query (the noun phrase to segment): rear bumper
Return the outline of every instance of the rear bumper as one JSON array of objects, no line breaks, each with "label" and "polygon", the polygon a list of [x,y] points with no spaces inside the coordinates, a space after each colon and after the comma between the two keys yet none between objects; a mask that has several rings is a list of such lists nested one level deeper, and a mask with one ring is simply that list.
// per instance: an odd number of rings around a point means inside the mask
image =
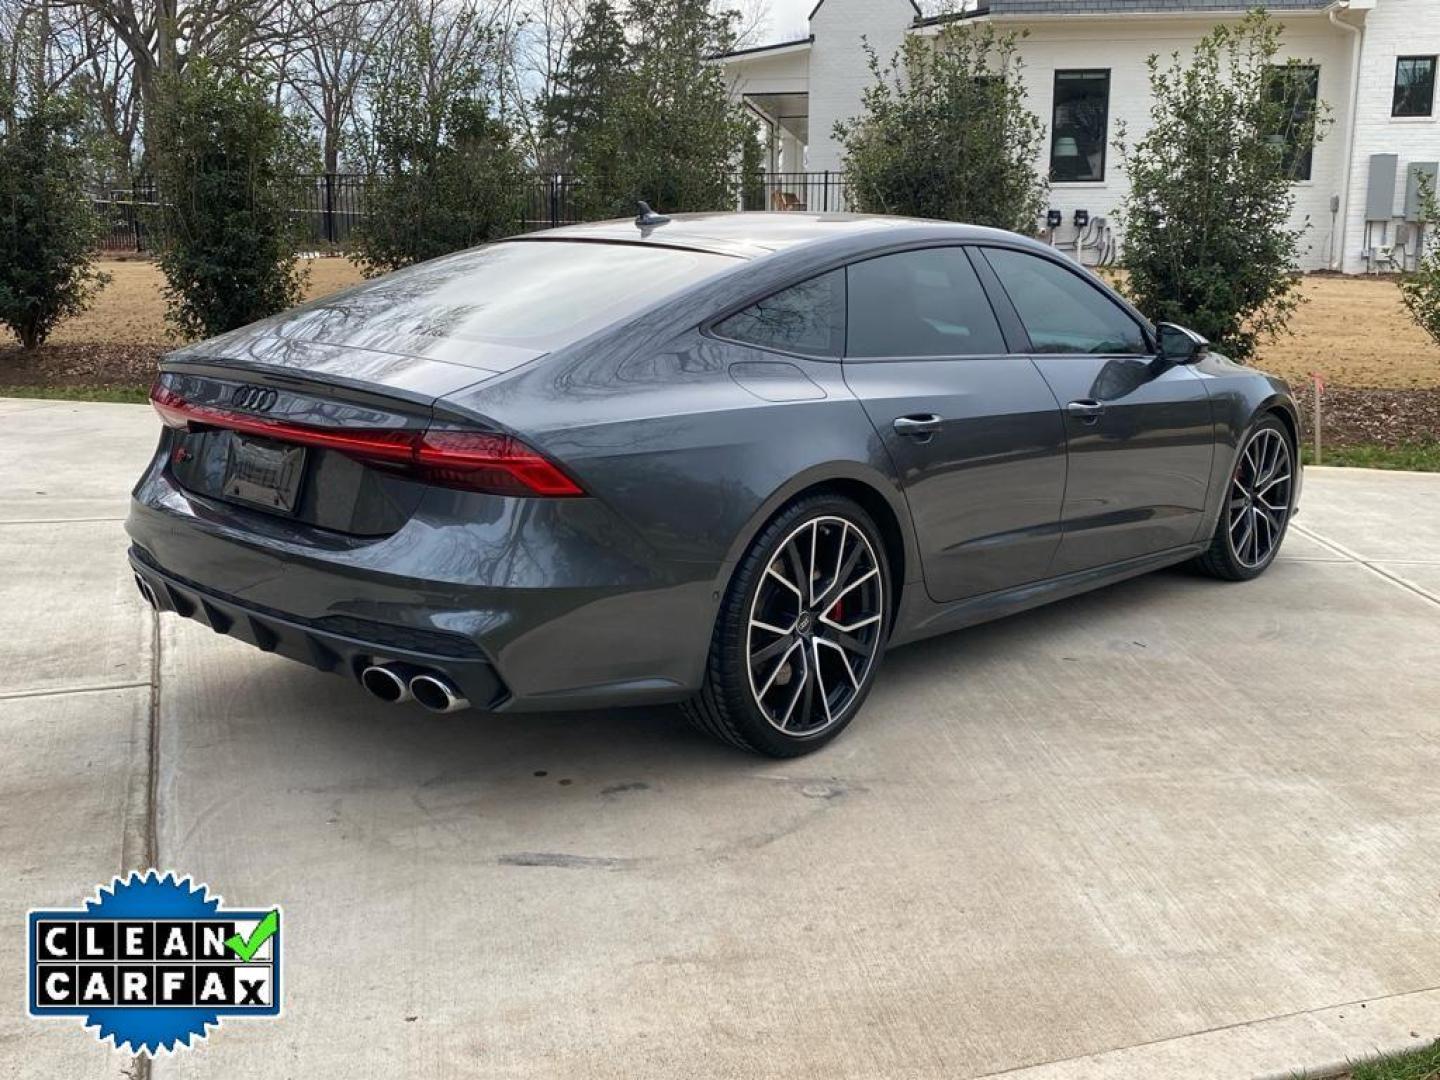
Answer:
[{"label": "rear bumper", "polygon": [[143,597],[159,611],[169,611],[203,623],[216,632],[239,639],[263,651],[303,663],[322,671],[348,675],[356,680],[365,667],[380,661],[401,662],[446,674],[475,708],[493,710],[503,707],[510,695],[494,668],[473,643],[457,635],[431,634],[356,619],[348,620],[348,634],[340,632],[336,624],[297,619],[272,609],[249,605],[227,595],[208,590],[189,580],[168,574],[151,564],[140,549],[132,547],[128,557]]},{"label": "rear bumper", "polygon": [[172,481],[160,452],[135,490],[126,527],[133,543],[131,563],[160,608],[194,618],[256,647],[349,677],[376,659],[405,662],[447,673],[475,706],[503,713],[587,708],[682,701],[698,688],[715,616],[715,567],[662,560],[599,500],[507,499],[430,489],[398,533],[371,539],[321,532],[282,518],[191,495]]}]

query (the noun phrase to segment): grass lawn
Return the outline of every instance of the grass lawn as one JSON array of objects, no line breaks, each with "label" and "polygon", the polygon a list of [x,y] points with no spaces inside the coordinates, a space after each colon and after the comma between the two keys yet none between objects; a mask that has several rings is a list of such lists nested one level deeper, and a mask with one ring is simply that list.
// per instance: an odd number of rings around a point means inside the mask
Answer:
[{"label": "grass lawn", "polygon": [[[1370,444],[1328,447],[1322,445],[1322,464],[1326,466],[1343,466],[1427,472],[1440,471],[1440,441],[1410,443],[1392,447]],[[1313,446],[1302,446],[1302,460],[1307,464],[1313,464]]]},{"label": "grass lawn", "polygon": [[1415,1052],[1383,1057],[1355,1066],[1344,1080],[1440,1080],[1440,1042],[1436,1042],[1429,1047]]},{"label": "grass lawn", "polygon": [[89,386],[85,385],[59,386],[0,385],[0,397],[109,402],[145,404],[148,400],[148,385],[110,386]]}]

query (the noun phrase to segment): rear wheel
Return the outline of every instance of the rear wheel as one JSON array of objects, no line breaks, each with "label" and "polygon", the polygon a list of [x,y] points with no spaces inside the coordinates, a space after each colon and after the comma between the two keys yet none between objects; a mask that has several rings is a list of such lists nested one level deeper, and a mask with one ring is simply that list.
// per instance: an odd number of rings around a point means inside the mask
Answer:
[{"label": "rear wheel", "polygon": [[734,746],[776,757],[792,757],[815,750],[839,734],[859,710],[873,683],[889,627],[889,570],[875,524],[859,505],[841,496],[818,495],[805,498],[784,509],[755,539],[734,573],[717,620],[701,693],[685,706],[690,719],[704,731]]},{"label": "rear wheel", "polygon": [[1276,417],[1268,415],[1248,436],[1232,474],[1210,548],[1194,562],[1206,574],[1227,580],[1250,580],[1260,575],[1275,558],[1288,526],[1294,489],[1295,457],[1288,430]]}]

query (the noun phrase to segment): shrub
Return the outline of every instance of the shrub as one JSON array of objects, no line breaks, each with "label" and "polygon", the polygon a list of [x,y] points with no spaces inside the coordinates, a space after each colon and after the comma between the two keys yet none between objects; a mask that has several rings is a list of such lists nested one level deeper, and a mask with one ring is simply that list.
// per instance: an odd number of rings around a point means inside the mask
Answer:
[{"label": "shrub", "polygon": [[1422,183],[1420,224],[1426,229],[1427,250],[1422,251],[1417,269],[1401,278],[1400,286],[1402,300],[1411,318],[1440,346],[1440,236],[1435,235],[1440,226],[1440,213],[1435,194],[1428,183]]},{"label": "shrub", "polygon": [[997,32],[993,26],[958,23],[946,26],[932,42],[911,35],[886,65],[867,44],[873,81],[864,94],[862,115],[835,125],[835,135],[844,147],[844,169],[856,210],[953,220],[1035,234],[1048,186],[1033,168],[1042,148],[1044,129],[1038,117],[1026,108],[1022,62],[1017,53],[1018,35]]},{"label": "shrub", "polygon": [[1324,104],[1310,111],[1304,94],[1311,69],[1299,64],[1276,65],[1280,27],[1258,11],[1231,26],[1217,26],[1197,45],[1187,66],[1176,52],[1164,68],[1156,56],[1149,57],[1152,126],[1144,136],[1127,147],[1123,127],[1116,143],[1131,185],[1118,215],[1123,227],[1126,292],[1149,318],[1182,323],[1205,335],[1235,359],[1249,358],[1261,338],[1283,332],[1299,301],[1296,263],[1300,240],[1308,226],[1290,228],[1295,168],[1308,157],[1329,119]]},{"label": "shrub", "polygon": [[639,199],[666,213],[734,209],[747,187],[752,197],[759,153],[754,124],[730,97],[720,67],[705,60],[733,44],[733,13],[713,14],[705,0],[632,0],[621,7],[599,0],[588,3],[576,43],[586,45],[573,55],[561,79],[564,95],[554,119],[556,135],[568,148],[578,178],[577,197],[582,217],[634,216]]},{"label": "shrub", "polygon": [[78,101],[69,97],[41,96],[23,113],[11,107],[0,121],[0,321],[10,328],[25,349],[33,349],[44,342],[59,321],[82,312],[108,278],[94,268],[91,255],[99,238],[100,224],[85,189],[87,155],[80,135],[85,117]]},{"label": "shrub", "polygon": [[292,214],[295,177],[313,162],[299,124],[280,112],[265,86],[196,59],[180,75],[167,78],[155,114],[150,118],[161,203],[163,247],[159,263],[167,281],[167,317],[178,336],[201,337],[225,332],[286,309],[300,300],[305,279],[297,265],[298,222]]}]

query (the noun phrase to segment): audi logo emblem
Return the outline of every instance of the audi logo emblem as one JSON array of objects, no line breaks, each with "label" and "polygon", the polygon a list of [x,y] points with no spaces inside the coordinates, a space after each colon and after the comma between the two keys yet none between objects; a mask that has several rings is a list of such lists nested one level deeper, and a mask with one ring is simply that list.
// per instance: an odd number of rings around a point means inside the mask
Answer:
[{"label": "audi logo emblem", "polygon": [[232,405],[252,411],[263,412],[270,410],[276,402],[278,396],[275,390],[262,387],[242,385],[236,388],[232,395]]}]

